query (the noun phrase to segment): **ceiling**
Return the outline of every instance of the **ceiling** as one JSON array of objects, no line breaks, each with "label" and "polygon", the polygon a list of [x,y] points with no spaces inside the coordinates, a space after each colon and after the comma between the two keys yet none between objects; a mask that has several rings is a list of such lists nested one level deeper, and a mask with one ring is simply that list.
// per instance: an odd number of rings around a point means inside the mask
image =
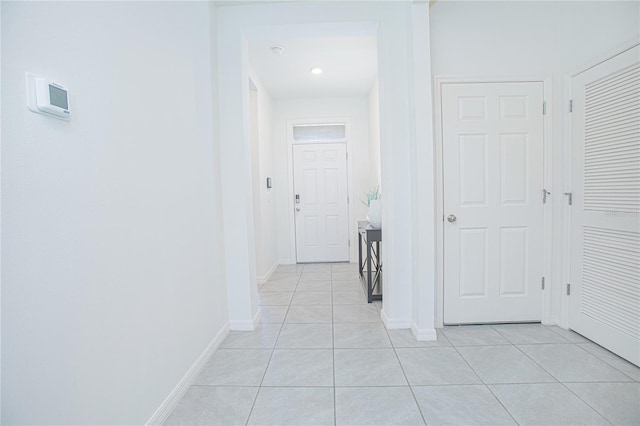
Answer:
[{"label": "ceiling", "polygon": [[[273,99],[290,98],[367,96],[377,73],[377,41],[375,35],[356,32],[341,35],[339,30],[333,36],[328,30],[320,33],[300,35],[287,34],[280,33],[264,34],[249,40],[249,58],[251,66]],[[284,50],[281,55],[274,55],[271,50],[273,45],[281,46]],[[310,69],[314,67],[319,67],[323,69],[322,75],[312,75]]]}]

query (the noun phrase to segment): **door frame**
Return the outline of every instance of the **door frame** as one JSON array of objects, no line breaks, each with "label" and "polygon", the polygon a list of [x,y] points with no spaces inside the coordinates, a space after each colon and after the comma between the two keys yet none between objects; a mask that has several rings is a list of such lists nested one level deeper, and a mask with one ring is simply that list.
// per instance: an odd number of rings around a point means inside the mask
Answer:
[{"label": "door frame", "polygon": [[293,126],[305,124],[345,124],[346,141],[306,142],[309,143],[343,143],[346,145],[347,159],[347,192],[349,201],[347,205],[348,209],[347,227],[348,237],[350,242],[349,251],[349,262],[354,261],[352,252],[354,244],[352,233],[355,229],[352,224],[355,223],[355,213],[353,207],[353,179],[351,129],[351,121],[349,117],[327,117],[319,118],[316,117],[312,118],[290,118],[286,120],[287,166],[288,215],[289,219],[290,248],[292,263],[297,265],[297,245],[296,240],[295,217],[293,213],[295,208],[294,197],[295,192],[294,185],[293,145],[302,145],[305,143],[295,143],[293,140]]},{"label": "door frame", "polygon": [[[433,108],[435,116],[434,125],[435,159],[435,172],[436,194],[435,200],[436,212],[436,327],[441,329],[444,325],[444,188],[442,106],[442,84],[458,83],[543,83],[543,98],[546,104],[546,113],[543,117],[543,187],[553,194],[557,191],[552,186],[552,145],[551,118],[553,113],[552,104],[552,76],[548,76],[498,77],[447,76],[434,76],[434,103]],[[543,254],[543,275],[545,279],[545,289],[542,296],[541,317],[543,324],[551,324],[552,270],[551,248],[552,238],[552,212],[553,198],[549,198],[547,203],[543,205],[543,227],[544,231]],[[561,202],[563,198],[555,197]]]}]

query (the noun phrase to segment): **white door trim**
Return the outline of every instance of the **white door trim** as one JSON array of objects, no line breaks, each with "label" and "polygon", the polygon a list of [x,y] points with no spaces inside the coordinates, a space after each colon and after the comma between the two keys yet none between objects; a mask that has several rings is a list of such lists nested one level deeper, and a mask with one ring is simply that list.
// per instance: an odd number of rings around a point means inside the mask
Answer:
[{"label": "white door trim", "polygon": [[[433,108],[435,115],[434,129],[435,153],[436,213],[436,327],[441,328],[444,324],[444,187],[443,164],[442,111],[442,84],[452,83],[541,82],[543,86],[543,96],[546,103],[546,113],[543,117],[543,149],[544,187],[553,194],[557,191],[552,186],[552,137],[551,128],[552,106],[552,77],[527,76],[521,77],[496,77],[434,76],[434,103]],[[553,198],[550,197],[544,207],[544,234],[543,273],[546,279],[542,305],[542,324],[549,324],[553,322],[551,315],[551,276],[552,210]],[[555,199],[563,201],[559,196]]]},{"label": "white door trim", "polygon": [[[355,213],[353,207],[353,178],[351,128],[351,119],[348,117],[317,117],[313,118],[288,118],[286,122],[287,156],[287,167],[288,215],[290,242],[289,248],[291,255],[291,260],[293,264],[297,263],[295,220],[293,212],[295,208],[294,197],[294,190],[293,139],[293,126],[303,124],[328,124],[345,123],[346,127],[346,138],[347,166],[347,191],[350,202],[348,204],[348,232],[351,246],[349,248],[349,261],[354,263],[355,259],[353,254],[356,240],[354,242],[355,218]],[[338,141],[329,141],[326,143],[341,143]],[[320,141],[312,143],[323,143]]]}]

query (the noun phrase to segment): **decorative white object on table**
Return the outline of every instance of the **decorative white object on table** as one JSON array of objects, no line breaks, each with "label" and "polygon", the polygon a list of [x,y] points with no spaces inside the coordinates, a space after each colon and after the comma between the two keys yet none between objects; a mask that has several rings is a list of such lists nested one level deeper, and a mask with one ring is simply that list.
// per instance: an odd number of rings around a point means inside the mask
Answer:
[{"label": "decorative white object on table", "polygon": [[378,186],[376,188],[364,193],[368,201],[361,200],[368,208],[367,219],[371,225],[375,228],[381,228],[381,207],[380,200],[382,195]]},{"label": "decorative white object on table", "polygon": [[367,219],[372,226],[376,228],[381,228],[381,205],[379,199],[373,199],[369,201],[369,206],[367,215]]}]

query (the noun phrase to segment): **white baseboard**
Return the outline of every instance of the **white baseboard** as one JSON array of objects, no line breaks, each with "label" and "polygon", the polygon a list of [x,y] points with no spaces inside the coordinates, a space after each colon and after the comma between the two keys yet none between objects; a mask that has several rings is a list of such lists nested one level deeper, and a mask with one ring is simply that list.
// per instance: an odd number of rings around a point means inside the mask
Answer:
[{"label": "white baseboard", "polygon": [[397,319],[389,318],[383,308],[381,311],[381,317],[384,324],[387,329],[407,329],[411,327],[411,321],[408,319]]},{"label": "white baseboard", "polygon": [[416,323],[411,323],[411,331],[414,336],[419,341],[437,341],[437,336],[435,328],[425,328],[421,329],[417,327]]},{"label": "white baseboard", "polygon": [[257,282],[259,286],[267,282],[271,276],[275,271],[279,265],[279,263],[275,262],[272,266],[267,272],[264,276],[260,277],[257,278]]},{"label": "white baseboard", "polygon": [[230,330],[239,331],[252,331],[256,329],[260,323],[261,319],[259,309],[252,320],[229,320],[229,326]]},{"label": "white baseboard", "polygon": [[284,260],[278,260],[278,264],[281,265],[291,265],[296,264],[296,261],[292,261],[291,259],[286,259]]},{"label": "white baseboard", "polygon": [[146,423],[146,425],[162,425],[169,416],[175,407],[187,391],[213,353],[217,350],[229,333],[230,330],[228,324],[225,324],[201,354],[183,377],[165,399],[156,411]]}]

